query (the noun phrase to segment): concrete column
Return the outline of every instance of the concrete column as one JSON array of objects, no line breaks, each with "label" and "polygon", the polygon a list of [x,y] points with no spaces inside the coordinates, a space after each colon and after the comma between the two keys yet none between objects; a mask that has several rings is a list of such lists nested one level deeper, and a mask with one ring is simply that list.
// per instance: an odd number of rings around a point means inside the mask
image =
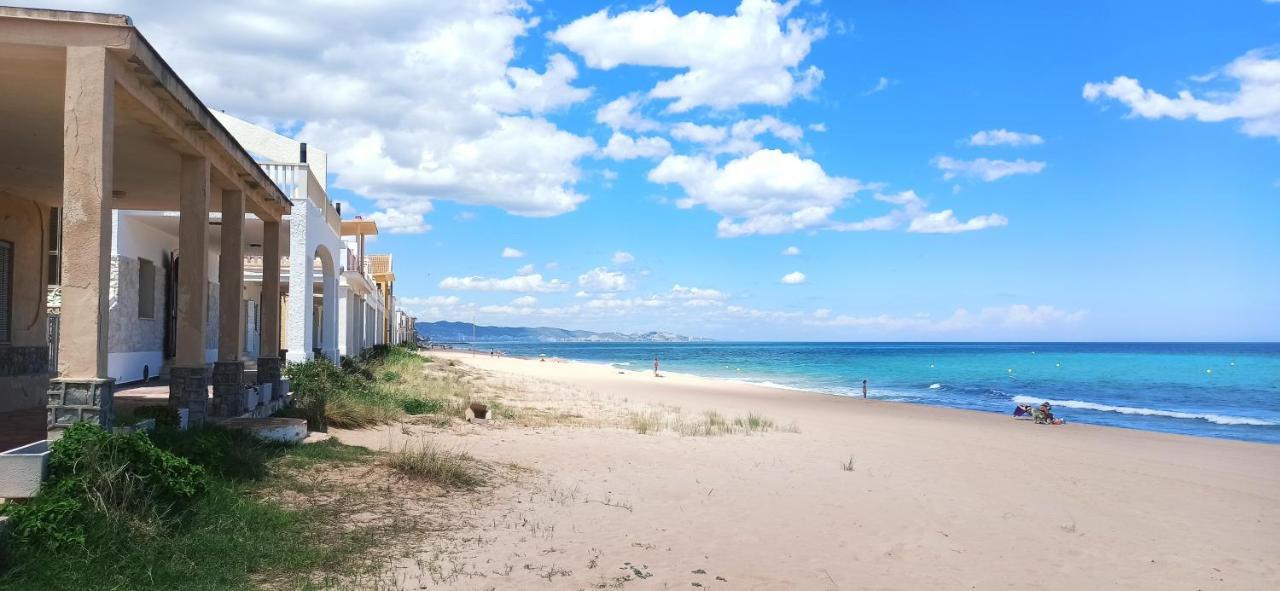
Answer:
[{"label": "concrete column", "polygon": [[354,322],[351,312],[352,308],[352,295],[349,290],[345,290],[339,289],[339,311],[338,324],[340,328],[340,336],[338,342],[338,347],[339,359],[342,356],[350,355],[353,348],[352,341]]},{"label": "concrete column", "polygon": [[340,360],[338,353],[339,330],[338,325],[338,291],[337,262],[328,267],[324,276],[323,291],[323,308],[324,312],[322,316],[324,341],[321,345],[327,357],[336,363]]},{"label": "concrete column", "polygon": [[308,217],[320,214],[303,193],[291,212],[290,240],[289,296],[286,322],[288,327],[287,360],[291,362],[305,362],[313,356],[314,338],[313,314],[314,292],[314,263],[316,255],[314,247],[306,240]]},{"label": "concrete column", "polygon": [[96,421],[108,428],[112,422],[112,398],[114,383],[108,372],[109,287],[114,148],[114,80],[108,67],[109,55],[104,47],[68,47],[66,57],[63,127],[63,268],[61,324],[58,356],[60,376],[50,382],[48,408],[50,426],[67,426],[78,421]]},{"label": "concrete column", "polygon": [[239,416],[246,411],[246,395],[243,385],[244,362],[240,360],[240,336],[242,327],[243,239],[245,196],[241,191],[222,191],[222,216],[219,267],[219,309],[218,356],[213,373],[214,415],[228,417]]},{"label": "concrete column", "polygon": [[174,365],[170,369],[170,405],[187,408],[189,425],[202,424],[207,413],[208,397],[208,383],[205,364],[205,354],[208,286],[208,238],[210,182],[210,164],[205,157],[183,155],[181,161],[180,188],[179,248],[176,333],[178,335]]},{"label": "concrete column", "polygon": [[271,386],[260,389],[260,403],[264,404],[278,397],[281,378],[280,341],[279,335],[280,303],[280,221],[263,220],[263,269],[261,299],[261,325],[257,380],[259,384]]}]

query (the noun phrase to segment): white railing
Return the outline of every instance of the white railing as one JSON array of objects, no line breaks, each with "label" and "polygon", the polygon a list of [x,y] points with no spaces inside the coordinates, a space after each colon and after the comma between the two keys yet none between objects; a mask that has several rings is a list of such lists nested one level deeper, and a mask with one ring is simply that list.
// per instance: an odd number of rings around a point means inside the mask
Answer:
[{"label": "white railing", "polygon": [[309,200],[323,213],[325,221],[336,234],[341,235],[341,219],[339,214],[308,164],[300,163],[260,163],[261,168],[294,203],[295,208],[299,206],[304,192]]}]

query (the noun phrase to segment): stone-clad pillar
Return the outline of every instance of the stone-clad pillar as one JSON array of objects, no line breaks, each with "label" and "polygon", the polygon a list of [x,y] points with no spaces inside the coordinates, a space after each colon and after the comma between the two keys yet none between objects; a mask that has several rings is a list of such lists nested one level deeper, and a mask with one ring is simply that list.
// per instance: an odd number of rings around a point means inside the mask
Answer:
[{"label": "stone-clad pillar", "polygon": [[222,191],[222,214],[219,269],[219,290],[218,357],[213,369],[213,415],[225,417],[234,417],[246,413],[247,399],[243,383],[244,362],[240,358],[240,335],[242,326],[243,236],[245,197],[241,190]]},{"label": "stone-clad pillar", "polygon": [[183,155],[181,160],[178,283],[177,290],[176,353],[174,363],[170,370],[170,405],[188,409],[188,423],[194,426],[202,424],[207,414],[208,398],[208,381],[205,359],[208,283],[208,237],[210,178],[210,163],[203,157]]},{"label": "stone-clad pillar", "polygon": [[81,421],[96,421],[108,429],[113,422],[112,399],[114,384],[108,372],[108,319],[111,234],[111,193],[113,188],[114,80],[108,67],[109,55],[104,47],[67,47],[63,123],[63,265],[61,325],[58,358],[61,377],[51,380],[48,401],[49,427],[63,427]]},{"label": "stone-clad pillar", "polygon": [[280,324],[280,221],[263,220],[263,253],[261,303],[261,318],[259,356],[257,363],[257,380],[259,384],[270,385],[270,388],[261,388],[260,404],[265,404],[280,396],[281,369],[279,328]]}]

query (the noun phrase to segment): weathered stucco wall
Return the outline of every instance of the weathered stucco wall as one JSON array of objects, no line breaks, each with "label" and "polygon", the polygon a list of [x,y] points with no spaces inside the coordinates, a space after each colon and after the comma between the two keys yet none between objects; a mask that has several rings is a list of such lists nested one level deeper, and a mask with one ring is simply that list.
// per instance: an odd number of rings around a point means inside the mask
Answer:
[{"label": "weathered stucco wall", "polygon": [[46,238],[44,234],[48,224],[49,209],[35,202],[5,194],[0,196],[0,239],[13,243],[13,278],[11,327],[9,344],[0,344],[0,413],[44,406],[49,375],[47,362],[48,354],[46,304]]}]

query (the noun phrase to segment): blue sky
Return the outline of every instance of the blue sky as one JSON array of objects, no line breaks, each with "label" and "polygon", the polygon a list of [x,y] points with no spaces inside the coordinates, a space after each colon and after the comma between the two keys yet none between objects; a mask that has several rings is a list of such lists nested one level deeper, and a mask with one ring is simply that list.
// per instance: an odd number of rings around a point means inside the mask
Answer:
[{"label": "blue sky", "polygon": [[384,231],[373,248],[395,254],[399,293],[408,307],[425,318],[605,330],[660,330],[725,339],[868,340],[1276,340],[1280,331],[1280,3],[1251,0],[1227,2],[974,2],[911,6],[898,2],[718,2],[614,3],[478,0],[420,7],[388,1],[345,10],[261,8],[247,2],[207,12],[198,31],[184,12],[148,1],[82,5],[128,13],[210,106],[296,133],[331,153],[331,191],[352,210],[378,220]]}]

